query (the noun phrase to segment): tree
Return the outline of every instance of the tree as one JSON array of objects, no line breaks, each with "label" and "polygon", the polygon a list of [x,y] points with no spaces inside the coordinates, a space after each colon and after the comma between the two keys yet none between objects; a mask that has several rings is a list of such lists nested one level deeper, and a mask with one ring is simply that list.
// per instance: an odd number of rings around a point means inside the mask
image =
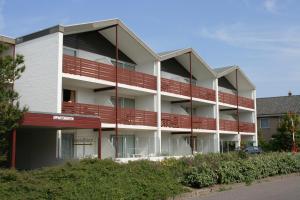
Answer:
[{"label": "tree", "polygon": [[281,151],[289,151],[292,149],[293,141],[293,131],[295,134],[296,146],[297,144],[299,147],[300,142],[300,132],[299,128],[300,122],[300,118],[297,114],[289,113],[285,115],[284,115],[281,120],[279,125],[278,130],[279,133],[272,136],[272,139],[270,143],[271,144],[272,150]]},{"label": "tree", "polygon": [[9,48],[1,43],[0,45],[0,161],[8,161],[10,136],[13,129],[17,128],[20,120],[25,112],[28,111],[26,107],[21,108],[19,102],[19,94],[13,89],[13,85],[16,80],[20,78],[25,69],[23,56],[17,55],[15,58],[10,55],[3,56],[3,53]]}]

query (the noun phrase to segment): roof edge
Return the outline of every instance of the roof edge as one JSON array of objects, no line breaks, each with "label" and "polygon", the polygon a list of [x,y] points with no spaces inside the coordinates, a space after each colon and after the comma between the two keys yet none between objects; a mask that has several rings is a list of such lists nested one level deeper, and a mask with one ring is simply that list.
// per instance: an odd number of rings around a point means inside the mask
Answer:
[{"label": "roof edge", "polygon": [[0,42],[2,42],[14,45],[15,43],[15,39],[7,36],[1,35],[0,36]]},{"label": "roof edge", "polygon": [[190,52],[200,61],[213,76],[216,77],[216,74],[212,69],[193,48],[189,47],[191,48],[187,48],[176,50],[175,50],[172,52],[168,53],[164,55],[159,56],[160,60],[161,61],[162,61],[179,56]]},{"label": "roof edge", "polygon": [[51,27],[35,32],[34,32],[30,34],[25,35],[21,37],[17,37],[16,40],[16,44],[18,44],[32,40],[37,38],[42,37],[46,35],[58,32],[62,32],[63,34],[64,30],[64,27],[61,25],[56,25]]}]

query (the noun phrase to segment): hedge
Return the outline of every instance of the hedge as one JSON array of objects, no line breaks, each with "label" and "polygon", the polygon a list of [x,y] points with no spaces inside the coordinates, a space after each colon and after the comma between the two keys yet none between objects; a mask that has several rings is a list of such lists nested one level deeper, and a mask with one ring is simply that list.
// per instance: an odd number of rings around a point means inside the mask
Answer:
[{"label": "hedge", "polygon": [[249,183],[254,180],[276,175],[300,172],[300,155],[294,155],[286,153],[271,153],[251,156],[241,153],[231,153],[229,154],[217,154],[197,155],[193,157],[186,157],[179,159],[168,159],[161,162],[141,161],[130,162],[127,164],[121,164],[108,160],[85,160],[68,163],[62,166],[41,169],[29,171],[20,171],[4,169],[0,170],[0,199],[165,199],[187,191],[186,186],[197,188],[207,187],[216,184],[226,184],[240,182],[244,182]]},{"label": "hedge", "polygon": [[180,182],[187,186],[199,188],[210,186],[216,184],[225,184],[243,182],[250,183],[255,180],[271,176],[300,172],[300,155],[294,155],[286,153],[270,153],[266,154],[249,156],[243,153],[232,153],[230,154],[216,154],[198,155],[193,158],[187,158],[176,161],[172,160],[166,160],[167,165],[176,175],[180,177]]},{"label": "hedge", "polygon": [[84,160],[80,162],[68,163],[64,166],[47,168],[39,170],[28,171],[0,170],[0,199],[90,199],[166,199],[167,197],[174,196],[186,190],[179,184],[177,180],[170,171],[160,165],[161,163],[145,161],[130,162],[129,164],[119,164],[109,160]]}]

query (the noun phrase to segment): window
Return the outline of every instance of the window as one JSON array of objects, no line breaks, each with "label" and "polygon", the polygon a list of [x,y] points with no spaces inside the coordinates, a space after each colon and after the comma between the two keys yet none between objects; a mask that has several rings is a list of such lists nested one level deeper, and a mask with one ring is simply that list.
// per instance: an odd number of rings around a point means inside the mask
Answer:
[{"label": "window", "polygon": [[260,121],[260,128],[269,128],[269,119],[267,118],[261,118]]},{"label": "window", "polygon": [[[121,61],[118,61],[118,67],[125,69],[126,69],[130,70],[135,71],[135,65],[133,64]],[[115,67],[116,63],[115,60],[111,60],[111,62]]]},{"label": "window", "polygon": [[75,99],[75,94],[76,94],[74,90],[63,89],[63,102],[75,102],[76,98]]},{"label": "window", "polygon": [[[122,108],[130,108],[134,109],[135,107],[135,99],[120,97],[119,97],[118,101],[118,105]],[[111,100],[113,104],[114,106],[115,104],[115,97],[113,96],[112,95]]]},{"label": "window", "polygon": [[68,48],[64,48],[63,50],[63,54],[76,57],[77,53],[76,50]]}]

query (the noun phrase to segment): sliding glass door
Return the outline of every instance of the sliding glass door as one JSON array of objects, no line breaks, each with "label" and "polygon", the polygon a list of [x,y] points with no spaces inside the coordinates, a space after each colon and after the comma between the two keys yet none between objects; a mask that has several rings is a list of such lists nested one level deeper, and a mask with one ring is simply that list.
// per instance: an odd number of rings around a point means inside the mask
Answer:
[{"label": "sliding glass door", "polygon": [[[126,158],[133,157],[135,153],[135,136],[133,135],[121,135],[119,136],[118,137],[118,157],[121,158]],[[116,137],[115,135],[111,135],[111,141],[115,148],[116,148]]]}]

